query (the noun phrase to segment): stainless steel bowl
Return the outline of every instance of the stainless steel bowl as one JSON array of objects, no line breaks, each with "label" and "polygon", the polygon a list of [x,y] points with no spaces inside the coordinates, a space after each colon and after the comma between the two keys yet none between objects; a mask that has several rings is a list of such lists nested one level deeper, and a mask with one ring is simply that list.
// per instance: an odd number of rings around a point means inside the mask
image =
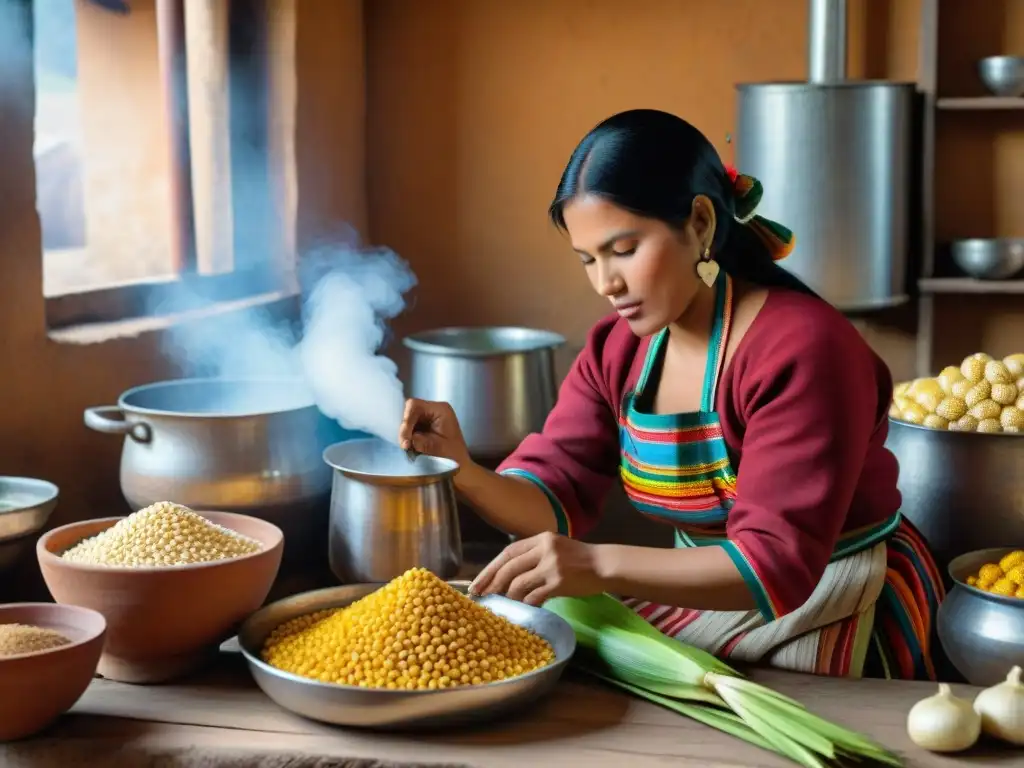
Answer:
[{"label": "stainless steel bowl", "polygon": [[897,457],[899,464],[898,487],[902,496],[902,512],[920,531],[927,541],[940,569],[945,569],[955,557],[987,546],[994,542],[1024,543],[1024,497],[1019,480],[1024,462],[1024,435],[1008,433],[989,434],[938,430],[890,419],[886,446]]},{"label": "stainless steel bowl", "polygon": [[[575,651],[575,636],[569,624],[554,613],[499,596],[488,596],[477,599],[478,603],[497,614],[540,635],[552,645],[556,658],[550,665],[518,677],[498,682],[441,690],[413,691],[369,689],[314,681],[279,670],[263,662],[260,653],[265,639],[274,628],[293,618],[320,610],[345,606],[381,587],[377,584],[361,584],[326,589],[300,594],[271,604],[253,614],[243,625],[238,633],[239,645],[257,684],[271,699],[284,708],[311,719],[338,725],[372,728],[419,728],[482,721],[515,710],[545,694],[554,686]],[[464,594],[467,590],[468,582],[448,582]]]},{"label": "stainless steel bowl", "polygon": [[37,533],[45,526],[58,501],[59,491],[56,485],[45,480],[30,478],[2,476],[0,480],[0,544]]},{"label": "stainless steel bowl", "polygon": [[1024,95],[1024,57],[1008,56],[991,56],[981,59],[978,63],[978,70],[979,76],[986,88],[993,94],[998,96],[1017,97]]},{"label": "stainless steel bowl", "polygon": [[956,266],[971,277],[984,280],[1001,280],[1014,278],[1024,270],[1024,239],[1008,239],[969,239],[954,241],[951,245],[951,255]]},{"label": "stainless steel bowl", "polygon": [[57,486],[44,480],[18,477],[0,477],[0,573],[15,567],[25,555],[34,549],[34,536],[44,528],[58,501],[59,492]]},{"label": "stainless steel bowl", "polygon": [[[968,585],[965,579],[986,563],[996,562],[1013,548],[995,548],[971,552],[956,558],[950,563],[949,570],[954,586],[941,605],[937,616],[937,628],[940,641],[950,660],[960,673],[973,685],[990,686],[1002,681],[1014,665],[1024,666],[1024,599],[995,595]],[[1023,539],[1017,548],[1024,548]]]}]

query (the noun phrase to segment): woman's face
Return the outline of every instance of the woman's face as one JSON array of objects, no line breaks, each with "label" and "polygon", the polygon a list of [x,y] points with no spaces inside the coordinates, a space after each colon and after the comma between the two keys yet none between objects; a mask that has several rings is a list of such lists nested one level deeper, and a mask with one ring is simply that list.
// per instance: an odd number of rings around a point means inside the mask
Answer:
[{"label": "woman's face", "polygon": [[657,332],[681,317],[699,291],[706,288],[696,273],[696,264],[713,236],[714,210],[709,200],[701,195],[695,198],[691,215],[681,232],[658,220],[639,216],[597,196],[585,195],[567,203],[562,211],[573,248],[579,255],[594,289],[608,300],[637,336],[646,336]]}]

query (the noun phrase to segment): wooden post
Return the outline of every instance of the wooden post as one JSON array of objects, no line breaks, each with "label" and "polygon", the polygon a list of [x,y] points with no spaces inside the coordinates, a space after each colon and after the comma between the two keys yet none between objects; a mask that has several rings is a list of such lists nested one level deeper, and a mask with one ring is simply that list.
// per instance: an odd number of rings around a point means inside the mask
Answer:
[{"label": "wooden post", "polygon": [[234,221],[232,199],[229,46],[229,21],[232,0],[185,0],[185,42],[187,54],[188,99],[193,209],[196,234],[197,272],[206,275],[230,272],[234,267]]},{"label": "wooden post", "polygon": [[184,0],[156,0],[157,28],[161,76],[167,120],[169,125],[171,200],[171,243],[174,268],[179,273],[194,272],[196,268],[196,246],[193,210],[191,166],[189,142],[189,114],[184,21]]}]

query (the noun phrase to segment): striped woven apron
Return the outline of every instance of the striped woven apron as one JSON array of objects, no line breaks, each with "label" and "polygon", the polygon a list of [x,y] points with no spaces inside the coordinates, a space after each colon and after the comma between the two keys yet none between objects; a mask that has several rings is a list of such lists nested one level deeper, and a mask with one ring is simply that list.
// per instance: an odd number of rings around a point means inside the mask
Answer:
[{"label": "striped woven apron", "polygon": [[[930,650],[933,646],[933,618],[945,591],[935,564],[920,535],[899,513],[881,524],[843,534],[817,587],[803,606],[779,618],[772,608],[774,602],[761,583],[753,584],[759,610],[743,611],[701,611],[626,598],[627,605],[668,635],[729,660],[758,663],[789,670],[834,676],[936,679]],[[699,412],[676,414],[654,414],[644,390],[664,351],[667,329],[652,339],[636,388],[624,397],[620,420],[621,478],[630,501],[643,515],[674,527],[676,547],[723,546],[744,573],[749,573],[741,547],[726,538],[726,524],[736,496],[736,477],[714,404],[732,320],[733,284],[725,274],[717,283],[715,312]]]}]

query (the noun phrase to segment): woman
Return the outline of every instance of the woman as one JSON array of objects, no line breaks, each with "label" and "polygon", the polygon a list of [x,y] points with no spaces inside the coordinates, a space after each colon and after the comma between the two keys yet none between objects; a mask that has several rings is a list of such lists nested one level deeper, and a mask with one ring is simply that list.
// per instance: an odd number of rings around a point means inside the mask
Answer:
[{"label": "woman", "polygon": [[[681,118],[649,109],[615,115],[595,127],[574,150],[550,208],[551,221],[567,234],[594,289],[611,302],[615,312],[595,325],[566,379],[542,432],[528,436],[494,473],[473,463],[449,405],[410,399],[398,437],[402,446],[460,462],[455,486],[486,521],[518,538],[478,576],[471,588],[537,604],[552,596],[612,592],[669,636],[731,659],[826,675],[935,679],[931,654],[934,613],[944,595],[937,569],[918,532],[899,514],[898,461],[884,446],[892,384],[890,372],[843,316],[775,262],[794,246],[790,231],[753,214],[762,190],[757,180],[727,170],[707,138]],[[674,527],[675,550],[583,543],[616,476],[639,513]]]}]

